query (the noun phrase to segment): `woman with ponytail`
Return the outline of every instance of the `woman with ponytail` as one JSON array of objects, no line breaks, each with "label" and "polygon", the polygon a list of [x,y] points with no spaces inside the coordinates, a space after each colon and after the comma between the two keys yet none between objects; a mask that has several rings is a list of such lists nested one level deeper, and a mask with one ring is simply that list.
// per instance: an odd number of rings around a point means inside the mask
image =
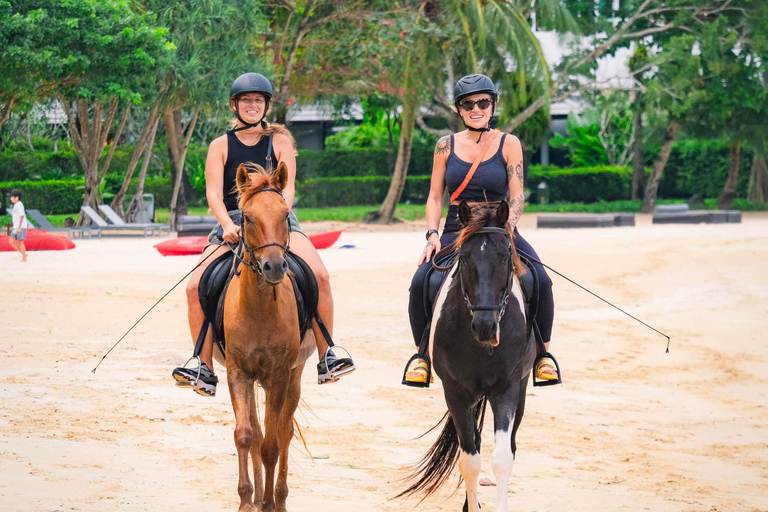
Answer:
[{"label": "woman with ponytail", "polygon": [[[209,242],[200,259],[205,260],[192,274],[186,290],[189,310],[189,324],[194,344],[205,319],[198,295],[198,285],[204,269],[220,255],[230,250],[226,244],[237,245],[240,236],[242,212],[238,208],[236,182],[237,168],[248,161],[269,170],[277,167],[279,161],[287,166],[289,178],[282,194],[288,206],[292,205],[295,193],[296,161],[295,142],[290,132],[282,125],[268,123],[266,119],[273,94],[273,87],[267,78],[257,73],[247,73],[235,79],[230,92],[230,107],[236,118],[233,123],[233,129],[210,143],[206,164],[206,195],[208,203],[219,223],[209,236]],[[291,251],[306,261],[312,269],[317,280],[319,296],[318,311],[331,335],[333,331],[333,303],[328,272],[314,247],[301,229],[295,214],[292,210],[289,215]],[[180,385],[190,387],[203,396],[214,396],[218,380],[213,371],[212,359],[213,337],[209,329],[200,356],[201,364],[199,368],[176,368],[172,375]],[[317,366],[319,383],[334,382],[339,373],[346,374],[355,365],[350,358],[338,358],[329,350],[318,324],[312,323],[321,362]]]}]

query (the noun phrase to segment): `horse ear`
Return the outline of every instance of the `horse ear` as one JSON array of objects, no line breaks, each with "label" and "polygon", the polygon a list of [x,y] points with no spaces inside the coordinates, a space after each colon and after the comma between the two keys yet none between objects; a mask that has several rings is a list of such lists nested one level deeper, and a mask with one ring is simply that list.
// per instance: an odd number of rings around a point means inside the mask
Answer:
[{"label": "horse ear", "polygon": [[250,178],[245,164],[240,164],[237,169],[236,176],[236,182],[238,190],[242,194],[250,182]]},{"label": "horse ear", "polygon": [[472,218],[472,211],[470,205],[466,201],[462,201],[458,208],[458,214],[460,222],[463,226],[467,226],[470,222]]},{"label": "horse ear", "polygon": [[498,219],[502,226],[506,225],[509,218],[509,204],[505,201],[501,201],[496,211]]},{"label": "horse ear", "polygon": [[285,163],[281,161],[278,165],[274,173],[278,190],[283,191],[288,181],[288,171],[287,167]]}]

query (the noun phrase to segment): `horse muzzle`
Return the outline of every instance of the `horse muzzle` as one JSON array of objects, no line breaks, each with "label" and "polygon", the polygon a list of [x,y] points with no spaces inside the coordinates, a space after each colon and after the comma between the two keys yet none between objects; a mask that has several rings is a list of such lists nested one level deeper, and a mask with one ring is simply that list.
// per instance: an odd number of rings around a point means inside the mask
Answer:
[{"label": "horse muzzle", "polygon": [[477,311],[473,316],[471,324],[472,334],[479,343],[493,347],[499,345],[499,324],[496,317],[497,315],[495,311]]},{"label": "horse muzzle", "polygon": [[277,257],[273,258],[265,258],[260,265],[263,277],[267,284],[274,286],[282,283],[289,268],[288,263],[284,257]]}]

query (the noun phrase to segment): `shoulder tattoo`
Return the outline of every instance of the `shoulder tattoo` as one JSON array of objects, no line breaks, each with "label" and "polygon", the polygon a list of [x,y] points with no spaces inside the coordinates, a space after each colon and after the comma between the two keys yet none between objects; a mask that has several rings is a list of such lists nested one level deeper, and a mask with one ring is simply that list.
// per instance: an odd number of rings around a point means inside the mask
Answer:
[{"label": "shoulder tattoo", "polygon": [[435,155],[444,154],[450,152],[450,136],[443,136],[437,143],[435,150]]}]

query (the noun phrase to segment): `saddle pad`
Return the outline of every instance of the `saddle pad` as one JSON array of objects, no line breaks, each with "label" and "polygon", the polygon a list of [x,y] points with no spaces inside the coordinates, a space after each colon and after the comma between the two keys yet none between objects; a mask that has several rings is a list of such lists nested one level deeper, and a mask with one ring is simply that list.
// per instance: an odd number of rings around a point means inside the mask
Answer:
[{"label": "saddle pad", "polygon": [[[223,322],[224,303],[227,289],[230,283],[236,267],[234,253],[228,252],[215,259],[206,269],[201,277],[198,292],[199,298],[204,314],[211,324],[215,340],[220,346],[222,353],[225,353],[225,344]],[[297,304],[298,318],[300,329],[300,339],[304,340],[306,332],[316,314],[318,299],[318,290],[315,276],[306,262],[292,252],[287,252],[286,257],[290,270],[288,276],[294,289]]]}]

